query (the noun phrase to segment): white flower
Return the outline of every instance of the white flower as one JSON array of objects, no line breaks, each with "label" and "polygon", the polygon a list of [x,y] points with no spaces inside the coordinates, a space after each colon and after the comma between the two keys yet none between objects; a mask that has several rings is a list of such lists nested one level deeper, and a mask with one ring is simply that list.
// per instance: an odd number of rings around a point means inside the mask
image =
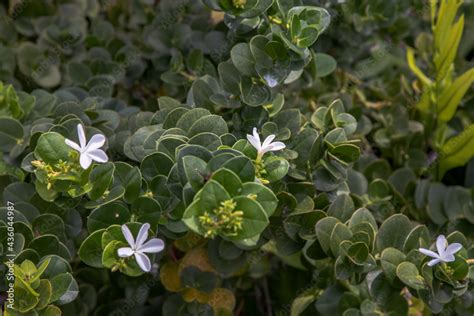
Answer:
[{"label": "white flower", "polygon": [[447,241],[444,235],[439,235],[436,242],[437,253],[428,249],[423,248],[419,248],[419,251],[424,254],[433,258],[435,258],[428,262],[428,266],[432,266],[437,264],[441,262],[451,262],[455,261],[454,254],[459,251],[462,247],[462,245],[458,243],[455,243],[448,245]]},{"label": "white flower", "polygon": [[272,143],[275,137],[275,135],[269,135],[261,144],[259,133],[258,135],[257,128],[253,127],[253,135],[251,135],[247,134],[247,139],[254,148],[256,148],[257,152],[257,161],[261,159],[266,152],[273,151],[277,151],[285,148],[286,147],[284,143],[278,141]]},{"label": "white flower", "polygon": [[106,140],[104,135],[98,134],[94,135],[86,145],[86,139],[84,129],[82,125],[78,123],[77,128],[78,137],[80,145],[66,138],[65,142],[68,146],[76,150],[80,153],[80,164],[83,169],[87,169],[91,165],[92,161],[103,163],[108,161],[108,158],[105,152],[99,148],[104,145]]},{"label": "white flower", "polygon": [[277,79],[272,76],[268,74],[267,74],[263,77],[264,79],[268,85],[268,86],[272,88],[276,86],[277,84],[278,86],[278,82]]},{"label": "white flower", "polygon": [[156,253],[161,252],[164,248],[164,244],[163,240],[156,238],[151,239],[145,243],[145,242],[148,237],[148,231],[150,227],[150,224],[146,223],[141,226],[136,241],[135,241],[131,232],[126,225],[121,225],[122,232],[130,247],[123,247],[118,249],[118,255],[121,257],[129,257],[133,255],[140,268],[145,272],[149,272],[151,269],[151,264],[149,258],[143,253]]}]

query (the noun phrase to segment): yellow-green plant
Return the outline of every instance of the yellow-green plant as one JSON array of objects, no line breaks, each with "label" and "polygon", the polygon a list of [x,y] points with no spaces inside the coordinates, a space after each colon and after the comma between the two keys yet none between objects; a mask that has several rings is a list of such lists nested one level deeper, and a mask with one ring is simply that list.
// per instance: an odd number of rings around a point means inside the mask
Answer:
[{"label": "yellow-green plant", "polygon": [[433,71],[432,78],[428,77],[415,63],[415,51],[408,47],[407,54],[408,65],[422,84],[422,94],[417,106],[423,117],[429,130],[434,130],[433,148],[440,153],[439,162],[436,166],[436,177],[441,178],[448,169],[464,165],[474,156],[474,129],[472,124],[465,129],[461,134],[449,138],[452,134],[447,123],[453,118],[462,99],[474,81],[474,68],[470,69],[463,74],[455,78],[454,60],[457,54],[464,27],[464,14],[456,20],[458,10],[462,4],[464,0],[431,0],[431,20],[433,37],[432,41],[433,51],[431,59]]}]

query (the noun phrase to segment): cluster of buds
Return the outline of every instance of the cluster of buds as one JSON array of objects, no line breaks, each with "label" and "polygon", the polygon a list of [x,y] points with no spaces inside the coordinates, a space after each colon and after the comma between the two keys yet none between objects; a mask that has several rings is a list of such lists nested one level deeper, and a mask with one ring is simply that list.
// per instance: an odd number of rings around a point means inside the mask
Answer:
[{"label": "cluster of buds", "polygon": [[53,165],[48,164],[41,160],[33,160],[31,163],[34,167],[43,172],[46,179],[47,187],[49,191],[52,187],[55,180],[62,176],[70,174],[75,167],[66,161],[60,160],[55,164]]},{"label": "cluster of buds", "polygon": [[201,216],[199,216],[200,223],[206,231],[205,236],[207,238],[213,238],[220,233],[227,236],[233,236],[237,235],[238,231],[242,229],[243,217],[243,212],[239,210],[235,210],[236,206],[236,202],[235,203],[232,199],[221,202],[221,206],[213,211],[212,213],[206,212]]},{"label": "cluster of buds", "polygon": [[265,176],[267,173],[266,169],[265,171],[265,166],[262,160],[256,160],[254,161],[255,173],[255,178],[261,183],[265,185],[269,184],[269,181],[265,179]]},{"label": "cluster of buds", "polygon": [[235,8],[242,9],[246,6],[247,2],[247,0],[233,0],[233,5]]}]

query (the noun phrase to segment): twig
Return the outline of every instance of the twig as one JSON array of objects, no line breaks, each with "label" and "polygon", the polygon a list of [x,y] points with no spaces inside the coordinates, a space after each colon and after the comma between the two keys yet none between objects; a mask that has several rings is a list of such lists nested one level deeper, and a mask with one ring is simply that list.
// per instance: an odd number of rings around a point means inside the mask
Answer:
[{"label": "twig", "polygon": [[263,287],[265,299],[265,304],[268,316],[273,316],[272,309],[271,299],[268,286],[267,278],[264,278],[262,282],[263,283]]}]

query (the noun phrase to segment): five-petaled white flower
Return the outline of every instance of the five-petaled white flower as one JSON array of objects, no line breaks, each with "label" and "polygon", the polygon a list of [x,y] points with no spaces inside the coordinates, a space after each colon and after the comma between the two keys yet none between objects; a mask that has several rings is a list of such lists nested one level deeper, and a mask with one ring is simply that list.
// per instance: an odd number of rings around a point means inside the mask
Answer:
[{"label": "five-petaled white flower", "polygon": [[129,257],[133,255],[140,268],[145,272],[149,272],[151,269],[151,263],[149,257],[144,253],[156,253],[161,252],[164,248],[164,244],[163,240],[156,238],[151,239],[145,243],[145,242],[148,237],[148,231],[150,227],[150,224],[146,223],[141,226],[135,242],[133,235],[129,229],[126,225],[121,225],[122,232],[130,247],[123,247],[118,249],[118,255],[121,257]]},{"label": "five-petaled white flower", "polygon": [[65,142],[68,146],[76,150],[80,153],[80,164],[83,169],[87,169],[91,165],[92,161],[103,163],[108,161],[108,158],[105,152],[99,148],[105,144],[105,136],[101,134],[95,134],[86,145],[86,138],[84,128],[81,124],[77,124],[77,129],[78,137],[80,145],[72,141],[73,140],[66,139]]},{"label": "five-petaled white flower", "polygon": [[433,266],[441,262],[451,262],[455,261],[454,254],[459,251],[462,247],[462,245],[458,243],[453,243],[449,245],[444,235],[439,235],[436,242],[437,253],[428,249],[423,248],[419,248],[420,252],[430,257],[435,258],[428,262],[428,266]]},{"label": "five-petaled white flower", "polygon": [[272,134],[273,135],[269,135],[261,144],[259,133],[258,135],[257,128],[253,127],[253,135],[251,135],[247,134],[247,139],[253,147],[257,149],[257,159],[255,160],[259,161],[263,156],[266,152],[273,151],[277,151],[285,148],[286,147],[284,143],[278,141],[272,143],[272,142],[276,136]]}]

